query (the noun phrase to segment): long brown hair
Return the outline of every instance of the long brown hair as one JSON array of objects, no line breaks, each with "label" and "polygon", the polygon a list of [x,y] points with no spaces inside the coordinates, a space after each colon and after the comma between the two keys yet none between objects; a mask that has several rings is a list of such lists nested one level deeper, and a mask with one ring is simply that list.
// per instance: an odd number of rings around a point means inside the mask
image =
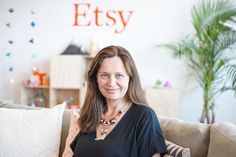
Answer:
[{"label": "long brown hair", "polygon": [[101,93],[98,87],[97,80],[97,73],[102,63],[105,58],[120,57],[123,62],[127,72],[130,78],[129,82],[129,86],[126,95],[126,100],[130,101],[137,104],[142,104],[142,105],[146,104],[146,101],[144,97],[143,90],[142,90],[139,76],[133,59],[130,54],[125,48],[118,46],[108,46],[99,51],[98,53],[93,60],[90,66],[90,70],[88,72],[87,81],[88,79],[87,90],[85,100],[83,107],[81,108],[80,115],[78,122],[80,129],[81,132],[90,132],[95,130],[101,116],[104,111],[105,111],[106,107],[106,102],[104,97]]}]

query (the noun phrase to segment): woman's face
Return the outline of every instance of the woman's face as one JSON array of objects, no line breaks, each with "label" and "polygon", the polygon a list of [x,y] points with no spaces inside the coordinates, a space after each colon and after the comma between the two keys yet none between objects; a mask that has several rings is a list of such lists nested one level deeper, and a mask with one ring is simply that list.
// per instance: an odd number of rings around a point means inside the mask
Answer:
[{"label": "woman's face", "polygon": [[122,61],[119,57],[113,57],[111,58],[107,58],[103,60],[101,65],[98,71],[97,76],[97,80],[99,89],[103,96],[108,100],[116,100],[123,99],[128,89],[129,81],[129,76],[126,71],[125,67]]}]

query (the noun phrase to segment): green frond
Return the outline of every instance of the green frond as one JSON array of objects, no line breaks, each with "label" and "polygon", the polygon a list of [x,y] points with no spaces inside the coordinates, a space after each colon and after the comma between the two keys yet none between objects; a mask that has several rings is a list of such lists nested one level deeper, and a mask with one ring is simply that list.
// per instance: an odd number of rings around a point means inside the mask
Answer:
[{"label": "green frond", "polygon": [[223,68],[225,64],[225,60],[221,59],[215,64],[215,66],[213,68],[213,72],[215,75],[216,76],[220,74],[221,72],[222,67]]},{"label": "green frond", "polygon": [[[216,37],[219,32],[218,30],[222,30],[227,31],[230,29],[223,24],[226,22],[235,20],[233,19],[236,15],[236,9],[235,11],[236,6],[234,2],[229,0],[202,0],[199,4],[193,7],[192,12],[192,22],[194,27],[196,31],[196,34],[200,40],[205,39],[208,34],[212,37]],[[214,42],[214,38],[210,38],[213,39]]]},{"label": "green frond", "polygon": [[179,58],[192,58],[192,57],[195,52],[197,46],[196,45],[193,40],[194,39],[192,39],[188,36],[184,38],[177,42],[173,42],[172,44],[161,44],[157,46],[160,47],[166,48],[172,51],[174,57]]},{"label": "green frond", "polygon": [[227,74],[232,84],[232,88],[236,93],[236,65],[229,65],[227,68]]},{"label": "green frond", "polygon": [[227,32],[221,33],[218,37],[218,38],[215,43],[214,46],[214,52],[219,53],[221,53],[227,49],[231,49],[236,46],[236,31],[229,31]]}]

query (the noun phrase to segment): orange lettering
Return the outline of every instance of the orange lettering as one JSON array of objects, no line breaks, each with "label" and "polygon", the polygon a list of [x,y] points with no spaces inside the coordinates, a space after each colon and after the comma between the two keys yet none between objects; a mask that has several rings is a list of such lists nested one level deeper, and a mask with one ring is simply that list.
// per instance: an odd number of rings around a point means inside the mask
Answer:
[{"label": "orange lettering", "polygon": [[80,24],[79,21],[79,16],[87,17],[86,16],[86,11],[83,13],[79,13],[79,6],[83,5],[87,6],[88,9],[90,9],[90,4],[86,3],[81,3],[83,4],[74,4],[75,8],[74,24],[73,26],[90,26],[91,22],[92,21],[88,21],[85,25],[85,22],[84,24]]},{"label": "orange lettering", "polygon": [[106,26],[114,26],[116,23],[116,19],[114,18],[114,14],[112,17],[111,12],[113,14],[117,13],[113,10],[109,10],[111,11],[107,11],[106,15],[108,19],[111,19],[109,20],[113,22],[110,24],[107,22],[106,21]]},{"label": "orange lettering", "polygon": [[128,17],[126,21],[125,20],[123,16],[123,11],[118,11],[119,16],[120,14],[121,21],[123,25],[123,27],[119,32],[117,28],[115,31],[115,33],[119,33],[123,32],[126,27],[127,23],[128,23],[133,12],[134,11],[129,11],[128,13]]},{"label": "orange lettering", "polygon": [[101,12],[97,6],[94,12],[95,14],[95,24],[98,26],[102,26],[102,24],[99,24],[98,20],[99,22],[99,13],[102,13],[102,10]]}]

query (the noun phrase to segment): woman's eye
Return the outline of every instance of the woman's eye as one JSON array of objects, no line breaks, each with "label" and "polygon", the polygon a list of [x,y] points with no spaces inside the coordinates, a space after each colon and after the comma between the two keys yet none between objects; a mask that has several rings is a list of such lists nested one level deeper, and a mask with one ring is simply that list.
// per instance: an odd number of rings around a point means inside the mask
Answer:
[{"label": "woman's eye", "polygon": [[101,77],[104,78],[108,78],[109,77],[108,74],[101,74]]},{"label": "woman's eye", "polygon": [[116,74],[115,77],[118,79],[120,79],[124,77],[124,76],[120,74]]}]

